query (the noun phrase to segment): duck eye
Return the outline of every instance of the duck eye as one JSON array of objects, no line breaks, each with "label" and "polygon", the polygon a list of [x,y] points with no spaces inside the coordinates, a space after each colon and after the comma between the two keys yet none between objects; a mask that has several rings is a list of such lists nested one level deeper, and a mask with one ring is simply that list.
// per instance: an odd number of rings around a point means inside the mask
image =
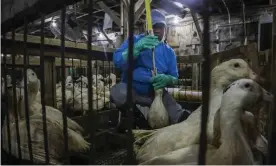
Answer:
[{"label": "duck eye", "polygon": [[247,82],[244,86],[245,88],[249,88],[250,86],[249,82],[248,84]]},{"label": "duck eye", "polygon": [[234,66],[236,68],[240,67],[240,64],[239,63],[235,63]]}]

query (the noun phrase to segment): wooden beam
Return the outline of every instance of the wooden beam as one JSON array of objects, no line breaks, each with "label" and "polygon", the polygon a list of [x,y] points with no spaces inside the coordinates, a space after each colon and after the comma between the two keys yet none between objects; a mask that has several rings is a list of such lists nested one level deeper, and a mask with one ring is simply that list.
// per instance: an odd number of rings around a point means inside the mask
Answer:
[{"label": "wooden beam", "polygon": [[[77,43],[69,41],[65,41],[65,46],[66,48],[70,48],[85,49],[86,51],[87,47],[87,43]],[[60,46],[61,42],[60,39],[48,38],[44,38],[44,41],[45,45],[56,46]],[[36,43],[40,44],[41,42],[40,36],[36,36],[28,35],[27,38],[27,42],[30,43]],[[92,50],[96,51],[109,52],[114,52],[115,50],[116,49],[108,48],[104,48],[97,46],[92,45]],[[18,41],[24,41],[23,38],[24,35],[22,34],[17,34],[19,33],[15,34],[15,40]],[[8,33],[6,39],[11,39],[11,33]]]},{"label": "wooden beam", "polygon": [[[135,4],[135,11],[134,24],[138,21],[141,16],[145,11],[145,5],[144,0],[138,0]],[[150,4],[151,2],[153,0],[150,0]]]},{"label": "wooden beam", "polygon": [[118,26],[120,27],[120,19],[115,15],[119,15],[117,14],[116,13],[116,12],[112,10],[106,5],[105,4],[103,1],[100,1],[97,3],[100,7],[101,8],[107,13],[108,13],[111,18],[117,25]]},{"label": "wooden beam", "polygon": [[[82,60],[80,64],[80,60],[73,60],[73,64],[72,65],[72,60],[68,60],[66,57],[65,62],[65,66],[68,67],[81,67],[79,66],[86,67],[87,65],[87,61],[83,60]],[[40,64],[40,58],[37,56],[34,57],[30,56],[29,59],[29,65],[39,66]],[[18,65],[22,65],[24,64],[23,59],[23,57],[16,57],[15,64]],[[61,66],[61,59],[59,58],[55,58],[55,66]],[[5,64],[12,65],[12,60],[11,58],[7,58],[6,62],[7,63]],[[3,60],[2,59],[1,64],[3,64]],[[92,62],[91,62],[92,64],[94,63]]]},{"label": "wooden beam", "polygon": [[[88,56],[92,56],[92,59],[103,60],[107,60],[111,61],[112,60],[113,52],[117,49],[111,48],[105,48],[97,46],[92,45],[92,54],[88,53],[87,48],[87,43],[78,43],[67,41],[65,41],[65,58],[82,59],[86,60]],[[18,54],[24,54],[24,47],[23,34],[16,34],[15,37],[15,43],[16,45],[13,49],[12,45],[11,34],[9,33],[6,38],[8,39],[1,39],[1,50],[4,46],[7,50],[7,54],[11,54],[13,50]],[[60,39],[46,38],[44,40],[45,53],[44,51],[45,56],[60,57],[61,54],[60,49]],[[40,56],[40,37],[38,36],[34,36],[28,35],[27,38],[27,51],[30,56]]]}]

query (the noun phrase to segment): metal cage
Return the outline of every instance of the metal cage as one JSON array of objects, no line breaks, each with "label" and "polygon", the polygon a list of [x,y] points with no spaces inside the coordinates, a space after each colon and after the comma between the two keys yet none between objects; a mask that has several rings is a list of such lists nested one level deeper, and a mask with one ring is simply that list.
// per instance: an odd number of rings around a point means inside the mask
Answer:
[{"label": "metal cage", "polygon": [[[88,102],[87,112],[90,114],[82,116],[71,114],[67,105],[66,90],[66,76],[69,70],[74,70],[71,75],[74,80],[72,82],[74,88],[76,78],[82,75],[87,77],[87,101],[93,101],[94,90],[92,86],[94,80],[92,79],[93,71],[97,75],[100,65],[97,63],[108,64],[108,69],[104,68],[102,72],[104,76],[107,70],[116,72],[110,64],[112,60],[112,51],[108,52],[104,56],[100,55],[104,51],[91,45],[92,41],[92,21],[88,21],[86,50],[80,53],[72,46],[67,48],[65,38],[65,24],[66,6],[75,3],[75,1],[64,1],[49,5],[44,1],[39,1],[28,15],[18,15],[14,18],[5,22],[2,31],[2,51],[3,55],[2,70],[2,75],[4,75],[4,86],[5,95],[2,100],[2,116],[5,115],[8,135],[7,141],[8,143],[7,162],[14,160],[11,155],[15,150],[20,163],[34,164],[38,162],[34,157],[35,153],[31,138],[34,131],[30,126],[35,124],[32,118],[33,112],[30,111],[30,103],[34,99],[29,97],[30,93],[28,76],[28,69],[32,68],[40,80],[41,120],[42,118],[43,143],[44,151],[39,153],[45,154],[45,158],[40,158],[39,163],[52,164],[72,164],[70,150],[68,145],[70,142],[69,133],[74,131],[68,127],[71,123],[68,118],[88,127],[88,135],[82,136],[89,141],[90,145],[89,151],[86,156],[82,154],[77,155],[87,164],[137,164],[135,158],[133,146],[134,138],[132,132],[134,106],[132,97],[133,59],[134,35],[134,0],[130,0],[128,10],[129,14],[128,19],[129,35],[128,33],[129,50],[128,66],[127,102],[128,106],[127,117],[128,129],[126,138],[122,138],[121,142],[125,143],[126,150],[121,149],[115,154],[109,155],[109,151],[107,154],[112,162],[106,161],[99,161],[96,148],[98,140],[102,140],[103,144],[110,139],[103,137],[98,138],[99,132],[106,133],[111,132],[104,127],[99,127],[99,114],[103,114],[107,112],[99,112],[94,110],[93,102]],[[206,132],[209,109],[209,102],[211,71],[210,41],[209,26],[209,1],[204,1],[204,6],[199,14],[203,17],[204,26],[203,37],[203,55],[202,64],[194,64],[189,67],[196,65],[201,66],[197,76],[197,81],[193,82],[193,77],[189,76],[181,76],[180,83],[182,85],[188,84],[197,90],[201,89],[202,109],[201,119],[200,146],[198,160],[198,164],[204,166],[207,146]],[[49,143],[48,134],[51,132],[47,126],[48,121],[47,112],[48,106],[57,107],[56,101],[46,101],[46,99],[51,99],[56,98],[56,84],[51,84],[48,88],[49,81],[45,79],[45,74],[54,82],[58,80],[61,82],[61,95],[60,106],[62,121],[62,133],[60,137],[64,142],[62,158],[62,162],[50,161],[52,147]],[[45,25],[45,16],[49,13],[61,9],[61,30],[60,43],[50,47],[45,45],[44,27]],[[37,17],[39,11],[41,26],[41,35],[39,43],[28,43],[28,23],[35,20]],[[276,148],[273,141],[275,137],[275,129],[270,128],[269,147],[270,145],[268,164],[275,164],[275,160],[272,156]],[[50,66],[54,63],[51,63],[53,55],[46,55],[45,49],[53,50],[60,49],[60,55],[54,55],[60,59],[60,66]],[[16,28],[24,24],[24,34],[20,40],[16,40]],[[84,2],[88,4],[89,20],[93,20],[93,0],[89,0]],[[29,56],[30,53],[35,53],[40,55],[39,61],[33,62]],[[23,58],[19,63],[15,56],[22,47]],[[74,61],[73,56],[67,55],[68,52],[80,55],[82,60]],[[20,133],[22,127],[26,127],[26,134],[21,139]],[[275,73],[275,50],[274,50],[272,73]],[[274,128],[275,128],[275,108],[274,109],[271,124],[271,127],[274,121]],[[11,84],[7,85],[8,81],[7,74],[12,75]],[[17,142],[16,147],[12,146],[11,140],[16,138]],[[188,64],[183,64],[179,63],[179,68],[187,68]],[[115,161],[118,156],[125,161]],[[15,81],[24,77],[22,82],[18,83]],[[26,137],[27,139],[26,143],[22,144],[22,140]],[[15,133],[11,130],[11,126],[15,126]],[[75,70],[82,74],[76,76]],[[275,96],[275,78],[273,91]],[[11,97],[14,103],[9,103]],[[74,63],[78,63],[78,67],[75,67]],[[7,56],[9,51],[12,56]],[[13,114],[14,118],[8,115]],[[6,111],[11,109],[11,113]],[[24,85],[19,88],[18,85]],[[92,65],[96,65],[96,69]],[[81,82],[81,90],[83,85]],[[102,121],[110,121],[106,119]],[[83,110],[82,102],[81,106]]]}]

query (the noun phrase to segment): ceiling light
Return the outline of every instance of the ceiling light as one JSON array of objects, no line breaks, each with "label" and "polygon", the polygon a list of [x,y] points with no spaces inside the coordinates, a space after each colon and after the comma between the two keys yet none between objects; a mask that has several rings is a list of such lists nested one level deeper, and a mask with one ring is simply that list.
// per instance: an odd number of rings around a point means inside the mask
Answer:
[{"label": "ceiling light", "polygon": [[183,8],[183,5],[179,2],[174,2],[174,4],[180,8]]},{"label": "ceiling light", "polygon": [[101,39],[105,38],[103,37],[105,36],[101,33],[100,32],[98,37]]},{"label": "ceiling light", "polygon": [[53,22],[51,23],[53,27],[57,27],[57,25],[55,21],[51,21]]},{"label": "ceiling light", "polygon": [[178,24],[179,22],[179,18],[176,16],[174,16],[173,20],[173,24]]}]

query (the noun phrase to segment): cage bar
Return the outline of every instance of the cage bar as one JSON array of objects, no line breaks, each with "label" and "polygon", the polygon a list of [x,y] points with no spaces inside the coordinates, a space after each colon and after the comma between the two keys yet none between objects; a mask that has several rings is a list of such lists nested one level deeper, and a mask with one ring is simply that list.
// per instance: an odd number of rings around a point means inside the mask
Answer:
[{"label": "cage bar", "polygon": [[[205,161],[207,148],[207,131],[206,133],[209,112],[209,108],[210,88],[210,82],[211,76],[210,71],[211,67],[210,54],[210,44],[209,23],[209,13],[207,10],[202,14],[204,27],[203,34],[203,55],[204,59],[203,64],[203,69],[202,90],[202,103],[201,120],[200,141],[199,151],[198,162],[199,165],[205,165]],[[208,10],[209,5],[208,1],[205,1],[205,5]]]},{"label": "cage bar", "polygon": [[96,149],[95,140],[96,142],[95,135],[95,128],[96,122],[95,124],[96,115],[97,115],[95,111],[94,113],[92,101],[93,97],[92,78],[92,67],[91,63],[92,59],[92,37],[92,23],[93,17],[92,19],[93,9],[93,0],[89,0],[88,5],[89,12],[88,23],[88,37],[87,35],[88,41],[87,40],[88,58],[87,62],[88,72],[87,73],[88,77],[88,101],[89,109],[88,111],[92,113],[92,120],[91,120],[93,128],[90,137],[91,143],[89,163],[92,164],[96,163],[95,162],[95,156],[96,152],[95,147]]},{"label": "cage bar", "polygon": [[33,162],[32,144],[31,136],[30,131],[30,123],[29,106],[28,96],[27,79],[28,81],[27,68],[29,63],[28,62],[29,56],[28,58],[27,47],[27,42],[28,24],[26,16],[24,19],[24,71],[23,69],[24,75],[24,98],[26,122],[27,129],[28,143],[29,153],[30,157],[30,161]]},{"label": "cage bar", "polygon": [[133,147],[134,138],[132,133],[133,121],[133,100],[132,89],[133,71],[134,61],[133,57],[134,39],[134,0],[130,0],[129,7],[129,14],[128,16],[129,18],[128,23],[129,31],[128,51],[128,59],[127,86],[127,101],[128,107],[127,114],[128,120],[127,118],[128,124],[128,130],[127,132],[128,136],[127,153],[128,162],[129,164],[133,164],[136,163],[135,160],[134,152]]},{"label": "cage bar", "polygon": [[[3,69],[4,79],[4,92],[2,91],[3,89],[1,89],[2,93],[4,93],[4,99],[5,97],[6,99],[6,109],[8,109],[3,111],[6,111],[5,118],[6,116],[7,122],[4,117],[4,119],[2,119],[4,122],[1,122],[5,124],[6,121],[7,125],[8,142],[8,162],[10,161],[11,151],[11,140],[10,123],[10,118],[8,108],[9,108],[9,104],[12,105],[12,103],[9,103],[7,98],[8,94],[6,93],[8,93],[7,82],[7,71],[8,67],[7,69],[6,58],[7,54],[6,53],[6,49],[4,46],[3,51],[3,59],[4,65],[3,63],[4,67]],[[3,36],[4,40],[6,37],[5,33]],[[3,142],[1,138],[1,142],[3,146]],[[1,127],[2,129],[2,126]]]},{"label": "cage bar", "polygon": [[66,6],[64,5],[61,11],[61,63],[62,87],[62,108],[63,126],[64,141],[64,145],[65,155],[64,153],[65,159],[64,164],[69,164],[69,160],[68,143],[68,137],[67,120],[67,107],[65,101],[65,64],[65,58],[64,54],[65,50],[65,22]]},{"label": "cage bar", "polygon": [[42,12],[41,17],[41,37],[40,54],[40,75],[41,85],[40,83],[41,89],[41,96],[42,114],[43,125],[44,141],[45,159],[45,163],[48,164],[49,164],[49,157],[48,140],[48,136],[46,120],[46,115],[45,98],[45,79],[44,75],[45,73],[44,56],[44,32],[45,20],[45,16]]}]

